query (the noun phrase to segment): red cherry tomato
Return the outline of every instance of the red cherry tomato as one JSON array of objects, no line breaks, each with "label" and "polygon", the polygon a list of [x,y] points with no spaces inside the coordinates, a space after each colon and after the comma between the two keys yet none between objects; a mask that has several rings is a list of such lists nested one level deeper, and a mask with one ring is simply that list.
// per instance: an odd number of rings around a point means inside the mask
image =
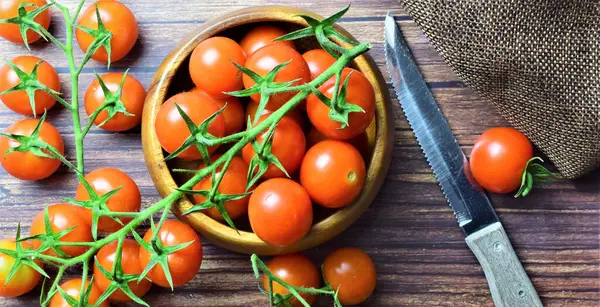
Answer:
[{"label": "red cherry tomato", "polygon": [[292,245],[304,238],[311,228],[313,219],[312,204],[309,196],[305,189],[299,184],[290,179],[282,178],[275,178],[266,181],[259,185],[253,192],[250,198],[248,214],[251,226],[254,233],[262,240],[268,244],[281,247]]},{"label": "red cherry tomato", "polygon": [[[44,0],[2,0],[0,7],[0,19],[7,19],[19,16],[18,15],[18,10],[21,3],[27,3],[42,7],[48,3]],[[18,26],[17,24],[3,23],[0,26],[0,37],[17,44],[24,44],[24,42]],[[51,20],[50,9],[46,9],[39,14],[34,20],[37,23],[47,30],[48,30]],[[39,40],[40,36],[32,30],[28,30],[26,33],[28,43],[32,43]],[[34,6],[25,7],[26,11],[31,11],[37,8]]]},{"label": "red cherry tomato", "polygon": [[244,109],[238,98],[232,96],[225,98],[214,98],[209,95],[204,91],[196,87],[190,91],[190,92],[206,96],[206,97],[214,100],[217,104],[219,108],[226,107],[222,114],[224,118],[225,124],[225,135],[230,135],[242,131],[246,123],[246,121],[244,113]]},{"label": "red cherry tomato", "polygon": [[[24,264],[20,265],[13,277],[7,282],[7,278],[15,262],[15,259],[3,253],[0,253],[0,297],[16,297],[29,292],[35,288],[42,275],[29,266]],[[16,250],[16,243],[11,239],[0,240],[0,249],[4,249],[14,251]],[[31,249],[31,245],[27,242],[21,242],[23,249]],[[41,263],[35,262],[41,267],[43,267]]]},{"label": "red cherry tomato", "polygon": [[343,305],[355,305],[363,302],[373,293],[376,283],[376,271],[372,259],[362,250],[355,248],[341,248],[328,255],[323,265],[323,275],[325,280],[330,284],[333,289],[339,289],[338,298]]},{"label": "red cherry tomato", "polygon": [[[345,141],[355,147],[362,154],[363,159],[367,160],[370,156],[370,150],[368,137],[366,133],[362,133],[356,137]],[[325,140],[331,140],[329,138],[316,129],[317,128],[312,127],[306,137],[307,139],[307,148],[311,148],[318,143]]]},{"label": "red cherry tomato", "polygon": [[[304,115],[296,108],[286,114],[286,116],[293,120],[298,126],[302,128],[306,126],[306,119]],[[258,107],[258,102],[250,100],[247,105],[245,115],[246,122],[249,117],[253,123],[255,118]],[[268,102],[266,106],[261,115],[267,115],[272,113],[278,109]]]},{"label": "red cherry tomato", "polygon": [[[120,99],[128,113],[134,116],[128,116],[122,113],[118,113],[105,123],[99,128],[109,131],[113,131],[117,132],[132,129],[141,123],[143,107],[146,95],[143,85],[131,75],[127,75],[124,81]],[[89,116],[104,104],[105,100],[105,96],[98,80],[96,78],[88,88],[84,98],[86,112]],[[109,90],[113,93],[117,93],[124,73],[108,73],[101,76],[103,81]],[[108,111],[101,111],[95,121],[95,124],[98,125],[105,121],[108,116]]]},{"label": "red cherry tomato", "polygon": [[521,183],[522,176],[526,169],[527,163],[533,156],[533,148],[527,137],[514,128],[504,127],[499,127],[490,129],[481,135],[475,143],[471,153],[470,166],[472,173],[476,180],[482,187],[491,192],[498,193],[509,193],[518,189]]},{"label": "red cherry tomato", "polygon": [[[37,70],[37,80],[52,90],[60,92],[60,82],[59,77],[55,69],[47,62],[39,58],[32,56],[21,56],[12,59],[12,63],[24,72],[30,74],[38,62],[42,61]],[[0,96],[0,98],[7,107],[17,113],[30,116],[34,115],[30,102],[29,97],[24,89]],[[14,87],[21,83],[21,80],[13,69],[7,63],[0,68],[0,93]],[[35,108],[35,114],[39,116],[43,114],[45,110],[52,108],[56,101],[53,97],[44,91],[38,90],[34,94]]]},{"label": "red cherry tomato", "polygon": [[[215,113],[219,111],[219,106],[214,100],[206,96],[187,92],[178,94],[172,97],[163,104],[158,112],[155,124],[156,134],[159,141],[165,151],[171,153],[178,149],[191,134],[188,127],[176,108],[176,104],[187,114],[196,125],[200,125],[203,121]],[[222,114],[214,119],[209,126],[208,132],[216,137],[223,137],[225,134],[225,120]],[[196,146],[192,146],[178,155],[178,158],[186,160],[194,160],[202,158],[202,157]],[[214,152],[219,146],[208,147],[209,153]]]},{"label": "red cherry tomato", "polygon": [[[304,134],[301,128],[291,119],[285,115],[280,121],[275,129],[273,137],[271,152],[280,162],[289,174],[293,173],[299,168],[306,149],[306,142]],[[285,177],[285,174],[278,168],[271,163],[263,177],[266,178]],[[247,144],[242,151],[243,159],[249,164],[256,153],[251,144]],[[259,143],[264,142],[264,133],[259,135],[257,139]],[[264,116],[260,118],[259,123],[268,117]]]},{"label": "red cherry tomato", "polygon": [[293,41],[273,41],[276,39],[286,34],[286,31],[278,27],[270,25],[261,25],[263,26],[258,26],[251,30],[244,36],[240,42],[240,44],[246,55],[250,55],[257,50],[267,45],[272,44],[280,44],[285,45],[292,48],[295,48],[295,45]]},{"label": "red cherry tomato", "polygon": [[[234,157],[231,162],[220,184],[218,189],[220,193],[229,195],[236,194],[242,194],[246,192],[248,165],[244,160],[239,157]],[[233,200],[227,201],[224,205],[228,214],[231,219],[239,218],[247,213],[248,207],[249,196],[238,200]],[[210,190],[212,187],[212,175],[205,178],[199,183],[194,186],[192,190]],[[217,209],[215,207],[202,211],[215,220],[223,221],[224,219]],[[198,204],[202,203],[207,200],[205,197],[198,195],[194,195],[194,201]],[[218,177],[222,171],[222,167],[220,167],[216,173]],[[203,164],[199,169],[204,168]]]},{"label": "red cherry tomato", "polygon": [[[62,283],[60,287],[65,293],[76,300],[81,300],[81,286],[84,281],[80,278],[74,278]],[[98,304],[98,299],[102,296],[102,292],[94,283],[90,284],[90,280],[86,280],[85,285],[85,291],[90,291],[87,298],[87,302],[82,302],[84,306],[93,305]],[[52,297],[50,303],[50,307],[72,307],[57,291]],[[106,307],[110,306],[108,300],[106,300],[102,302],[97,306]]]},{"label": "red cherry tomato", "polygon": [[306,189],[312,200],[321,205],[330,208],[338,208],[343,207],[351,203],[360,193],[364,185],[366,172],[365,164],[359,151],[351,145],[344,142],[331,140],[327,140],[319,143],[312,147],[306,154],[302,163],[300,174],[300,179],[302,186]]},{"label": "red cherry tomato", "polygon": [[[296,287],[315,288],[320,288],[321,284],[321,278],[319,271],[309,258],[300,254],[291,254],[274,257],[267,265],[269,271],[286,283]],[[276,282],[273,282],[273,292],[284,296],[289,294],[288,290]],[[317,298],[316,295],[301,293],[302,298],[305,299],[308,304],[313,305]],[[304,305],[295,298],[289,301],[293,307],[300,307]],[[267,276],[263,274],[263,288],[268,291],[269,285]]]},{"label": "red cherry tomato", "polygon": [[[246,62],[245,67],[251,70],[261,76],[265,76],[278,65],[290,61],[290,63],[277,74],[274,80],[276,82],[287,82],[300,79],[295,85],[300,85],[311,81],[309,68],[302,55],[292,48],[281,44],[270,44],[259,49],[250,55]],[[298,93],[296,92],[287,92],[270,96],[269,101],[273,107],[278,108],[284,104],[290,99]],[[255,81],[247,75],[243,75],[243,83],[245,88],[250,88],[255,85]],[[260,102],[260,94],[251,95],[251,99],[257,102]]]},{"label": "red cherry tomato", "polygon": [[[61,164],[60,160],[52,158],[41,157],[37,156],[30,152],[14,152],[6,154],[7,150],[22,145],[16,141],[0,135],[0,161],[5,170],[13,176],[22,180],[40,180],[48,177],[54,173],[58,169]],[[51,145],[55,148],[62,154],[64,154],[64,144],[61,136],[57,129],[47,122],[44,122],[39,132],[39,139]],[[24,119],[8,127],[4,132],[17,135],[30,136],[39,122],[39,119]]]},{"label": "red cherry tomato", "polygon": [[[137,19],[127,6],[117,1],[99,1],[94,4],[89,6],[81,15],[78,25],[84,27],[94,30],[98,30],[98,22],[96,12],[97,7],[101,17],[102,22],[107,30],[112,33],[110,62],[115,62],[125,57],[132,49],[138,38],[138,28]],[[76,29],[75,33],[79,45],[85,53],[94,41],[93,37],[80,29]],[[100,47],[92,56],[94,60],[106,63],[109,61],[108,54],[104,47]]]},{"label": "red cherry tomato", "polygon": [[[90,227],[79,213],[79,209],[75,206],[67,204],[48,205],[48,215],[49,223],[53,233],[58,233],[74,226],[72,230],[59,239],[60,242],[92,242],[92,235]],[[41,210],[35,217],[32,222],[30,231],[30,235],[33,236],[40,234],[46,234],[45,214],[45,210]],[[67,255],[73,257],[81,255],[87,251],[89,247],[81,246],[64,246],[59,249]],[[31,243],[35,249],[39,249],[42,243],[40,240],[32,240]],[[53,256],[59,256],[54,250],[50,249],[43,253]]]},{"label": "red cherry tomato", "polygon": [[239,65],[243,66],[246,61],[246,55],[237,42],[225,37],[212,37],[201,42],[194,50],[191,56],[189,67],[191,78],[196,86],[215,98],[226,98],[229,96],[223,92],[236,91],[242,89],[242,73],[231,63],[232,61]]},{"label": "red cherry tomato", "polygon": [[[361,107],[366,112],[356,112],[350,113],[347,127],[340,129],[342,127],[341,123],[330,119],[329,114],[331,109],[327,106],[317,97],[313,94],[307,98],[307,112],[310,120],[314,127],[329,138],[339,140],[347,140],[357,136],[365,131],[374,118],[375,112],[375,92],[369,80],[361,73],[355,70],[348,68],[344,68],[341,81],[345,81],[348,76],[352,73],[348,84],[347,95],[347,102]],[[335,78],[332,78],[318,88],[320,91],[330,98],[332,97],[335,85]]]},{"label": "red cherry tomato", "polygon": [[[101,196],[120,187],[120,190],[107,201],[107,207],[114,212],[138,212],[141,207],[141,193],[136,183],[126,174],[118,169],[110,168],[100,168],[89,173],[85,178],[97,194]],[[121,229],[121,225],[109,217],[100,217],[98,224],[98,230],[105,232],[113,232]],[[80,183],[77,188],[76,195],[76,200],[89,200],[90,198],[88,193],[84,186]],[[88,225],[92,225],[92,214],[90,209],[81,208],[80,211],[85,220]],[[128,223],[133,218],[120,217],[119,220],[124,224]]]},{"label": "red cherry tomato", "polygon": [[320,75],[336,62],[336,59],[332,56],[326,51],[322,49],[314,49],[307,52],[302,55],[306,61],[309,67],[311,74],[311,78],[314,79]]},{"label": "red cherry tomato", "polygon": [[[182,222],[174,220],[170,220],[165,222],[159,231],[157,239],[161,241],[164,247],[172,246],[189,242],[193,242],[188,246],[168,255],[167,260],[169,271],[171,275],[174,288],[181,286],[192,280],[200,268],[202,260],[202,245],[199,237],[195,231],[188,225]],[[151,279],[153,283],[166,288],[171,288],[162,267],[159,263],[149,271],[147,277]],[[142,268],[145,268],[149,263],[151,259],[151,255],[147,250],[140,248],[139,256]],[[150,228],[144,236],[144,240],[150,244],[153,235],[153,231]]]},{"label": "red cherry tomato", "polygon": [[[134,274],[139,275],[144,271],[139,257],[140,251],[140,246],[135,240],[129,239],[125,239],[122,249],[121,255],[122,259],[121,267],[124,274]],[[116,241],[102,247],[96,256],[99,265],[107,271],[112,273],[113,264],[117,254],[117,243]],[[128,284],[134,294],[138,297],[145,295],[150,290],[152,283],[146,279],[139,281],[131,281]],[[107,290],[111,282],[102,272],[99,268],[97,264],[94,264],[94,283],[103,293]],[[125,302],[133,301],[121,290],[117,290],[109,296],[110,301]]]}]

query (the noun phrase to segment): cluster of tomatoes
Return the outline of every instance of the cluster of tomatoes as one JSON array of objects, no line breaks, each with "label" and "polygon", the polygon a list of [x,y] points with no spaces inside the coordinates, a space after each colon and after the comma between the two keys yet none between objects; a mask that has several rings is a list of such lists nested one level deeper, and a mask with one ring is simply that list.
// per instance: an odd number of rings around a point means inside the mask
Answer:
[{"label": "cluster of tomatoes", "polygon": [[[231,220],[248,215],[253,232],[266,243],[276,246],[289,246],[301,240],[310,230],[313,220],[313,202],[328,208],[341,208],[351,203],[360,193],[364,184],[366,169],[363,154],[367,148],[365,131],[374,118],[375,106],[375,94],[372,85],[362,73],[351,68],[344,68],[341,81],[347,80],[346,102],[360,107],[365,111],[350,113],[346,127],[329,117],[331,109],[313,94],[279,121],[270,140],[266,140],[266,130],[256,138],[259,144],[271,140],[269,151],[257,154],[269,155],[279,163],[270,163],[260,182],[248,197],[227,201],[224,206]],[[192,53],[189,65],[189,73],[196,87],[188,92],[177,94],[166,101],[161,107],[156,118],[155,129],[159,141],[165,151],[173,154],[190,136],[190,131],[177,106],[198,126],[221,108],[225,110],[208,125],[208,133],[218,138],[240,132],[248,120],[253,121],[261,98],[260,94],[254,94],[245,102],[227,93],[251,88],[257,83],[251,76],[241,73],[234,63],[264,77],[277,66],[286,63],[288,64],[277,73],[274,81],[282,83],[294,81],[294,85],[302,85],[319,76],[335,62],[335,58],[322,49],[314,49],[301,54],[292,41],[275,41],[287,32],[272,25],[261,25],[252,29],[238,42],[226,37],[213,37],[201,42]],[[240,195],[246,192],[249,168],[257,153],[257,147],[250,143],[243,148],[241,155],[233,158],[218,188],[220,193]],[[293,91],[270,95],[265,108],[259,116],[258,124],[298,93]],[[201,152],[193,145],[176,157],[186,160],[202,159]],[[317,89],[330,99],[334,95],[335,76]],[[210,175],[195,186],[193,190],[211,190],[213,179]],[[216,207],[204,211],[215,220],[224,220]],[[213,159],[218,158],[218,145],[207,148]],[[194,195],[195,203],[201,203],[206,200],[204,196]]]}]

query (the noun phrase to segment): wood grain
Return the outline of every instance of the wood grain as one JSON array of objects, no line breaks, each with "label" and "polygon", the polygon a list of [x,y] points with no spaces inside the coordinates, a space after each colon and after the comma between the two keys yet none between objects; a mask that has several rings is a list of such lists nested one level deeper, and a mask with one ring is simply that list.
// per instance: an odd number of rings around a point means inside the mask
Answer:
[{"label": "wood grain", "polygon": [[[342,246],[360,246],[372,256],[378,271],[378,284],[374,295],[364,306],[493,306],[488,286],[480,266],[470,250],[420,151],[404,117],[400,114],[395,98],[393,104],[396,115],[393,161],[385,183],[374,203],[353,226],[334,240],[306,253],[316,264],[320,264],[329,251]],[[525,199],[515,199],[508,195],[491,195],[491,199],[521,260],[545,306],[599,306],[600,299],[600,170],[582,179],[540,185]],[[426,38],[395,0],[355,1],[341,24],[359,40],[372,42],[374,46],[370,53],[389,82],[383,59],[383,20],[388,9],[395,15],[435,96],[465,152],[469,152],[477,136],[488,128],[506,124],[488,104],[461,83],[428,43]],[[209,18],[250,5],[273,4],[295,5],[327,16],[346,5],[347,1],[293,0],[269,1],[247,0],[243,1],[123,0],[139,18],[141,40],[127,59],[113,65],[115,71],[132,66],[132,74],[147,87],[159,63],[177,43]],[[152,306],[264,306],[268,304],[256,288],[247,256],[232,253],[205,242],[202,269],[191,283],[174,291],[154,288],[146,298]],[[63,169],[49,180],[33,183],[20,182],[0,170],[0,237],[14,237],[18,220],[27,225],[43,205],[59,202],[61,197],[73,197],[77,182],[73,174]],[[86,167],[90,170],[105,166],[117,167],[128,173],[140,185],[146,205],[160,199],[144,166],[139,128],[125,134],[113,134],[94,129],[86,140]],[[32,54],[42,57],[58,68],[66,93],[68,88],[66,63],[56,48],[46,44],[35,44]],[[48,116],[63,134],[69,156],[74,153],[73,138],[68,113],[57,107]],[[19,299],[0,299],[0,306],[34,306],[37,302],[37,292]],[[29,53],[25,48],[1,41],[0,48],[1,57],[9,58]],[[0,130],[22,118],[0,105]],[[104,71],[98,63],[92,63],[81,78],[83,89],[91,82],[93,70]],[[57,12],[53,11],[53,33],[64,39],[64,28],[59,25]],[[318,306],[332,306],[328,300],[322,298]],[[62,1],[72,7],[75,0]]]}]

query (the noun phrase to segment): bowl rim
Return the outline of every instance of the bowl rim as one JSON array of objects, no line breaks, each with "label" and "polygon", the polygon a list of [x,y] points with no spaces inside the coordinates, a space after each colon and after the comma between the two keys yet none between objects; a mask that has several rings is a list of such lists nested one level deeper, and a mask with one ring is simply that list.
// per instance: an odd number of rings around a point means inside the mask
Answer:
[{"label": "bowl rim", "polygon": [[[185,215],[181,214],[193,205],[186,194],[173,204],[171,211],[181,220],[189,224],[211,242],[226,249],[247,254],[272,255],[297,252],[317,246],[333,238],[353,224],[372,203],[384,182],[390,164],[393,145],[393,116],[389,94],[385,81],[377,66],[368,54],[363,54],[355,59],[353,63],[369,80],[373,86],[376,94],[375,124],[376,128],[373,150],[366,176],[365,184],[359,197],[351,204],[337,211],[326,218],[312,225],[311,230],[301,241],[287,247],[277,247],[266,244],[253,233],[244,231],[237,232],[228,226],[217,221],[200,212]],[[142,142],[145,161],[153,182],[161,197],[165,197],[177,189],[177,184],[164,160],[164,154],[154,129],[154,124],[158,111],[165,100],[175,74],[197,45],[204,40],[226,30],[246,24],[264,22],[276,22],[291,23],[301,26],[307,26],[306,21],[296,16],[300,14],[322,19],[323,17],[306,10],[288,6],[259,6],[232,11],[205,22],[193,33],[181,41],[161,63],[149,86],[142,117]],[[339,26],[335,26],[341,33],[353,39],[349,33]]]}]

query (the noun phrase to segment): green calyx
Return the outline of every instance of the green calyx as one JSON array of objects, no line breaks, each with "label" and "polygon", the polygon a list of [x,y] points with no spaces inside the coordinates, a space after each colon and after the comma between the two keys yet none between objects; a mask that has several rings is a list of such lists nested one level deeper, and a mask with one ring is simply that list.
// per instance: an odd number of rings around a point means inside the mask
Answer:
[{"label": "green calyx", "polygon": [[[41,6],[35,4],[25,3],[20,3],[18,10],[18,15],[12,18],[0,20],[0,23],[5,23],[14,24],[19,26],[19,30],[26,48],[30,50],[29,43],[27,37],[27,31],[31,30],[38,34],[42,38],[47,41],[49,39],[46,35],[45,30],[39,23],[35,22],[35,18],[41,13],[49,8],[53,4],[51,3]],[[27,11],[26,7],[33,7],[33,10]]]},{"label": "green calyx", "polygon": [[153,232],[153,235],[149,244],[134,231],[132,233],[135,239],[140,245],[144,249],[150,253],[151,257],[148,264],[139,276],[137,280],[139,282],[144,279],[149,272],[158,264],[160,265],[171,288],[172,291],[174,287],[168,263],[168,256],[191,245],[194,241],[179,244],[171,246],[164,246],[162,242],[158,237],[159,232],[151,218],[151,228]]},{"label": "green calyx", "polygon": [[56,233],[53,231],[52,226],[49,219],[49,211],[48,207],[44,207],[44,219],[45,233],[27,237],[20,241],[36,240],[40,240],[41,244],[37,251],[42,253],[48,250],[54,251],[59,257],[64,258],[68,258],[69,256],[63,252],[60,246],[60,239],[69,233],[77,227],[74,226]]},{"label": "green calyx", "polygon": [[360,106],[353,104],[347,103],[347,91],[350,78],[351,78],[352,72],[349,73],[340,89],[341,71],[336,74],[334,90],[331,100],[316,88],[311,89],[316,96],[326,105],[330,108],[329,117],[332,120],[340,123],[341,125],[339,129],[343,129],[349,126],[349,114],[355,112],[366,112]]},{"label": "green calyx", "polygon": [[560,178],[560,174],[551,172],[547,169],[541,164],[536,162],[538,161],[543,163],[545,161],[539,157],[533,157],[527,162],[525,170],[522,176],[521,185],[514,197],[516,198],[520,197],[524,197],[528,195],[531,191],[535,182],[550,182],[554,179]]},{"label": "green calyx", "polygon": [[35,94],[38,91],[46,92],[59,102],[69,109],[72,107],[59,96],[62,94],[51,89],[44,84],[38,81],[37,75],[39,67],[44,61],[42,60],[36,63],[31,73],[28,74],[21,69],[9,60],[5,60],[7,63],[17,75],[20,81],[17,85],[0,93],[0,96],[19,91],[25,91],[28,96],[30,104],[34,117],[36,117]]},{"label": "green calyx", "polygon": [[77,25],[73,26],[92,36],[94,40],[86,52],[84,56],[83,63],[87,62],[96,51],[103,47],[106,51],[108,60],[107,67],[110,68],[111,60],[111,41],[113,34],[109,31],[108,31],[103,22],[99,10],[97,3],[96,6],[96,16],[98,25],[96,29],[92,29],[85,27]]},{"label": "green calyx", "polygon": [[[279,169],[289,178],[290,176],[279,160],[272,152],[272,146],[274,134],[277,124],[275,122],[264,135],[262,143],[255,139],[252,142],[252,147],[255,153],[256,153],[250,162],[246,182],[247,182],[246,191],[250,190],[266,172],[271,164],[275,166]],[[248,122],[249,127],[251,127],[250,122]]]},{"label": "green calyx", "polygon": [[[262,293],[269,296],[269,300],[270,306],[284,307],[288,307],[292,306],[291,301],[294,298],[300,302],[304,307],[311,307],[301,295],[303,293],[317,295],[324,295],[331,296],[334,300],[333,307],[342,307],[342,305],[338,298],[338,290],[334,290],[328,283],[324,288],[319,289],[315,288],[309,288],[298,286],[294,286],[287,283],[272,273],[261,259],[254,253],[251,257],[251,263],[255,277],[259,282],[259,288]],[[287,290],[290,294],[284,295],[273,292],[273,283],[276,282]],[[261,272],[267,277],[269,289],[266,290],[262,288],[260,280],[261,280]]]},{"label": "green calyx", "polygon": [[49,278],[45,271],[34,261],[34,257],[39,253],[35,250],[23,247],[22,242],[23,241],[20,236],[21,234],[21,228],[19,222],[17,229],[16,237],[15,240],[16,246],[15,250],[0,249],[0,253],[4,254],[10,257],[14,258],[15,261],[9,272],[6,277],[5,281],[4,286],[6,286],[10,280],[14,277],[21,265],[25,265],[30,267],[45,277]]},{"label": "green calyx", "polygon": [[135,116],[128,112],[121,98],[122,94],[123,86],[128,74],[129,69],[124,73],[120,82],[119,87],[115,93],[111,92],[108,88],[105,83],[100,76],[96,72],[95,74],[105,98],[103,104],[94,111],[89,117],[90,121],[89,121],[88,125],[84,131],[84,136],[88,133],[91,127],[101,112],[106,111],[108,116],[100,123],[96,126],[100,127],[107,123],[111,119],[117,114],[122,114],[126,116]]}]

